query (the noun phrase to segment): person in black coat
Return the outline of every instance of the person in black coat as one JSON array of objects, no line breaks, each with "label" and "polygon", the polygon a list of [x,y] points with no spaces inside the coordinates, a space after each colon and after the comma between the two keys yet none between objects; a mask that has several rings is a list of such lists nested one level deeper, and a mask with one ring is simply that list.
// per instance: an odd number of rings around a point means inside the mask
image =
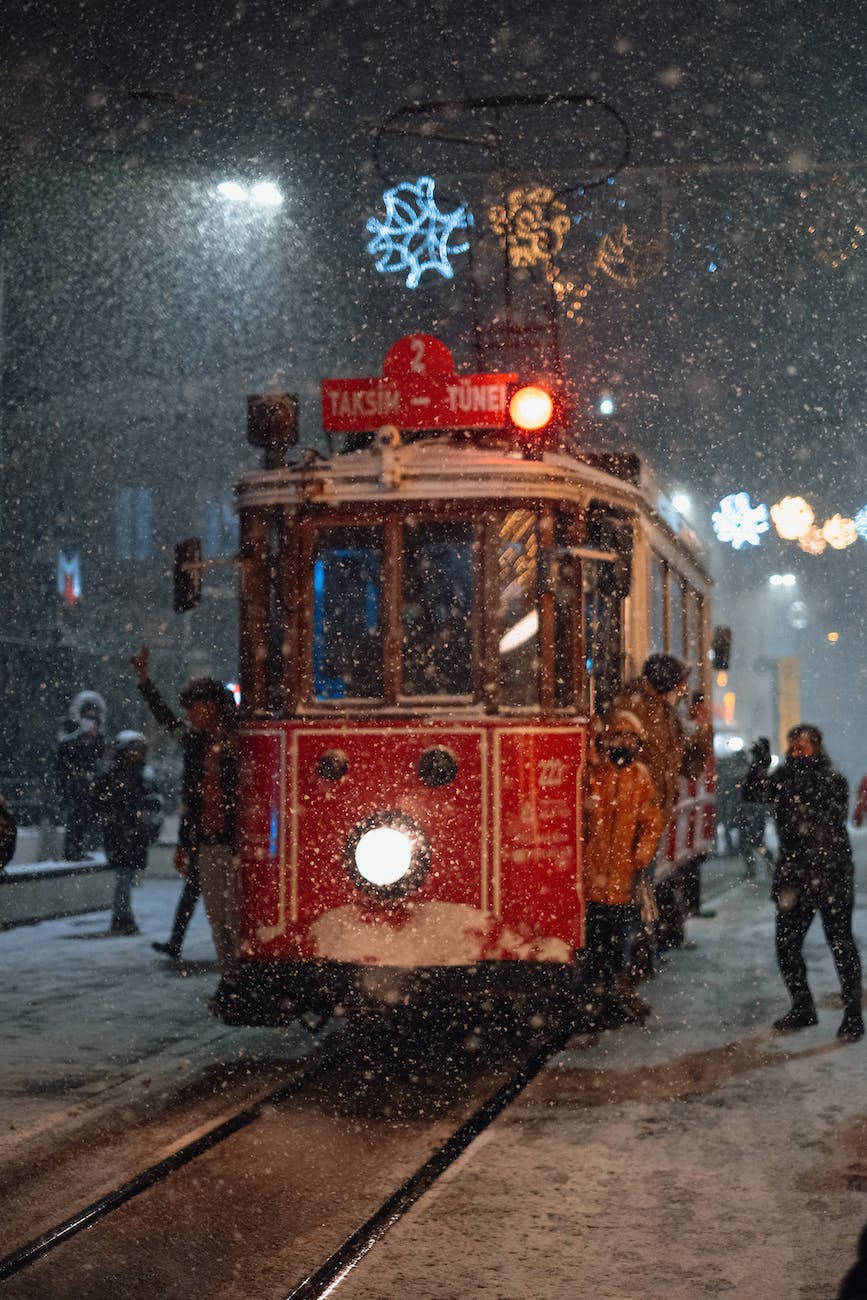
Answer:
[{"label": "person in black coat", "polygon": [[844,1015],[838,1030],[839,1037],[852,1042],[863,1036],[861,962],[852,931],[854,876],[852,852],[847,830],[848,786],[845,778],[831,767],[818,727],[801,723],[789,731],[786,759],[777,771],[770,773],[770,745],[762,739],[752,749],[752,765],[741,790],[744,801],[768,804],[776,822],[780,852],[774,873],[773,896],[776,903],[776,951],[780,970],[793,1002],[789,1011],[773,1023],[776,1029],[787,1033],[817,1023],[818,1016],[808,984],[803,952],[804,939],[816,912],[820,913],[825,934],[833,955],[843,997]]},{"label": "person in black coat", "polygon": [[74,697],[59,732],[53,777],[54,793],[65,820],[64,859],[71,861],[81,860],[86,852],[97,847],[98,831],[94,816],[93,800],[96,778],[105,757],[107,745],[105,734],[106,707],[103,698],[96,691],[81,691]]},{"label": "person in black coat", "polygon": [[94,812],[101,829],[108,864],[116,871],[116,884],[110,930],[115,935],[134,935],[140,933],[133,916],[131,893],[135,876],[146,868],[149,845],[154,841],[161,814],[161,799],[146,765],[147,745],[142,733],[127,730],[119,733],[114,742],[112,760],[107,771],[95,780]]},{"label": "person in black coat", "polygon": [[[180,742],[183,751],[182,810],[175,860],[176,869],[188,879],[190,871],[196,871],[217,954],[224,987],[232,986],[237,956],[237,924],[235,900],[237,767],[236,738],[236,707],[232,693],[220,682],[211,678],[192,679],[180,694],[180,702],[186,713],[185,721],[177,717],[165,701],[149,676],[149,650],[144,646],[131,660],[145,701],[158,722]],[[182,907],[191,913],[196,897],[188,898],[186,888],[180,902],[169,944],[153,946],[176,959],[183,934],[179,921]]]}]

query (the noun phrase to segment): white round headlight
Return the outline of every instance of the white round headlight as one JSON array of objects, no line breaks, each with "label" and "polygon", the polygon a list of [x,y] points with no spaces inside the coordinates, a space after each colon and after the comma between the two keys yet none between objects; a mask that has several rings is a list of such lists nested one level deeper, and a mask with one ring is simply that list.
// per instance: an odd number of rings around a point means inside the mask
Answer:
[{"label": "white round headlight", "polygon": [[365,832],[358,841],[355,850],[355,864],[360,875],[367,881],[376,886],[388,886],[394,884],[405,876],[411,868],[413,846],[409,836],[399,830],[386,826],[380,826]]},{"label": "white round headlight", "polygon": [[407,896],[421,887],[430,867],[431,849],[425,833],[414,819],[397,809],[386,809],[371,814],[358,823],[350,833],[345,844],[345,863],[356,885],[383,902]]}]

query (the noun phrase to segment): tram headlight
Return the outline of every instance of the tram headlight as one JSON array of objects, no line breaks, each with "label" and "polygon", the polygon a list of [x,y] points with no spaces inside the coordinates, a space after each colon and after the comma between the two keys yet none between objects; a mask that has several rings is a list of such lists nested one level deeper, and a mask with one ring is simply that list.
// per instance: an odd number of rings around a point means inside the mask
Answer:
[{"label": "tram headlight", "polygon": [[410,817],[393,810],[387,810],[367,817],[353,829],[346,842],[346,863],[355,883],[369,893],[382,898],[398,897],[418,888],[427,874],[430,864],[430,846],[422,830]]}]

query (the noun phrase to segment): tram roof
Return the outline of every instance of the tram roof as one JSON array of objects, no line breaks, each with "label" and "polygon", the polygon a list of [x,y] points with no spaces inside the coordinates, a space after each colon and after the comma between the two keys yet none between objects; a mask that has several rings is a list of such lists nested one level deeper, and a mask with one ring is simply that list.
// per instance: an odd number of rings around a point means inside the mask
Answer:
[{"label": "tram roof", "polygon": [[235,489],[240,507],[278,505],[331,508],[377,503],[424,503],[435,508],[437,503],[500,501],[570,501],[583,506],[599,498],[651,521],[702,565],[705,555],[701,542],[667,497],[646,461],[634,452],[604,453],[585,450],[544,450],[534,459],[498,444],[433,436],[403,443],[397,430],[389,427],[378,431],[370,447],[324,456],[312,450],[305,453],[300,462],[275,469],[251,471],[240,478]]}]

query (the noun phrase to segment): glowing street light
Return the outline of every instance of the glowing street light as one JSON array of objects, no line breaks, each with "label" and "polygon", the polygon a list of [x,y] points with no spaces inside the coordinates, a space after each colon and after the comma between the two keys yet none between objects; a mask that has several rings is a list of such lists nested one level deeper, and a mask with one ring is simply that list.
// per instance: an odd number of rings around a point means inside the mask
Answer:
[{"label": "glowing street light", "polygon": [[796,583],[797,579],[795,574],[790,573],[784,574],[772,574],[768,580],[769,584],[774,587],[793,587]]},{"label": "glowing street light", "polygon": [[275,208],[281,205],[283,201],[283,195],[276,185],[270,181],[257,182],[249,188],[236,181],[228,180],[217,184],[217,191],[220,196],[228,201],[235,203],[246,203],[254,206]]}]

